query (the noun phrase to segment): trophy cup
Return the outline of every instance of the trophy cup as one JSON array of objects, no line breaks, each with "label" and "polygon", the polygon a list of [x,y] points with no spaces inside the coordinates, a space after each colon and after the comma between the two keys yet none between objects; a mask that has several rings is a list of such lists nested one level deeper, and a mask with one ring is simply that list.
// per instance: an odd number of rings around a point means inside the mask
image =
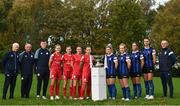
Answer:
[{"label": "trophy cup", "polygon": [[106,72],[102,63],[101,62],[101,57],[103,56],[94,56],[94,57],[96,61],[95,67],[92,68],[91,75],[91,80],[92,78],[91,82],[92,86],[91,85],[92,89],[92,100],[95,101],[99,101],[107,99],[106,86]]},{"label": "trophy cup", "polygon": [[100,55],[96,56],[94,56],[96,62],[95,67],[103,67],[103,63],[101,62],[102,60],[102,56]]}]

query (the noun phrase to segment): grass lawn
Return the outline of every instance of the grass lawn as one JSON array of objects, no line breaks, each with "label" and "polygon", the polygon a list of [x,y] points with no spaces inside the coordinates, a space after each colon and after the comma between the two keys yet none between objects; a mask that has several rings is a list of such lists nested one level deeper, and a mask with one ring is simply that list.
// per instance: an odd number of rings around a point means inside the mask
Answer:
[{"label": "grass lawn", "polygon": [[[118,94],[116,100],[106,100],[102,101],[94,102],[91,100],[85,100],[77,101],[65,99],[63,99],[62,92],[62,86],[60,86],[60,100],[56,100],[52,101],[48,99],[48,100],[37,99],[36,96],[36,77],[34,76],[33,82],[29,99],[22,99],[20,96],[20,88],[21,84],[20,79],[20,75],[18,76],[15,91],[15,98],[11,100],[10,99],[4,100],[1,99],[2,95],[2,90],[4,81],[4,77],[3,74],[0,74],[0,105],[26,105],[24,104],[33,105],[176,105],[180,104],[180,78],[173,78],[174,86],[174,98],[168,98],[170,97],[164,98],[162,98],[162,89],[161,82],[159,77],[157,77],[154,79],[155,87],[155,99],[153,100],[147,100],[143,98],[136,100],[137,99],[132,99],[131,101],[127,102],[121,100],[121,89],[118,82],[117,84],[116,85]],[[142,82],[143,93],[143,97],[145,96],[144,82],[143,84]],[[132,88],[132,84],[130,81],[131,91],[131,96],[133,93]],[[49,99],[49,88],[47,93],[48,97]],[[9,95],[9,90],[8,92],[7,99]],[[119,81],[115,81],[117,82]]]}]

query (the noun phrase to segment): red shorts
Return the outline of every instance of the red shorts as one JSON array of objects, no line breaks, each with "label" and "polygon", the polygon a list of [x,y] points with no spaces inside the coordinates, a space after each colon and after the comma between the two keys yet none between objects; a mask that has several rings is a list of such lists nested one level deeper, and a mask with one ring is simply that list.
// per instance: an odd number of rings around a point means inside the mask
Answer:
[{"label": "red shorts", "polygon": [[90,82],[91,80],[91,75],[82,75],[82,82]]},{"label": "red shorts", "polygon": [[50,78],[53,79],[62,79],[62,71],[60,70],[51,70],[50,73]]},{"label": "red shorts", "polygon": [[81,80],[82,79],[82,75],[79,75],[73,74],[72,77],[73,80]]},{"label": "red shorts", "polygon": [[63,74],[63,79],[65,80],[72,79],[72,71],[64,71]]}]

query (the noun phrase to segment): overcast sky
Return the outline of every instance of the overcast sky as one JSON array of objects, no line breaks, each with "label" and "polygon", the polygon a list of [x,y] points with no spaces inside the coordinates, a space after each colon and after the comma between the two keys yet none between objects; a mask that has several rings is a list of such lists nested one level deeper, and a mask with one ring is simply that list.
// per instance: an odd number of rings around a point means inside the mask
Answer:
[{"label": "overcast sky", "polygon": [[159,5],[159,4],[163,5],[170,0],[154,0],[156,1],[156,5],[152,7],[152,9],[156,9]]}]

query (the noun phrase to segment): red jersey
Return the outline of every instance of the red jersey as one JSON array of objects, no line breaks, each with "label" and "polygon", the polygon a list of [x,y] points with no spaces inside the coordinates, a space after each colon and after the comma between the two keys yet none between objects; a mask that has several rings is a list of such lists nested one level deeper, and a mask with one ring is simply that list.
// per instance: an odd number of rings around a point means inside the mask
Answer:
[{"label": "red jersey", "polygon": [[61,70],[61,66],[62,60],[61,61],[62,57],[62,54],[58,53],[53,53],[50,58],[51,59],[50,68],[52,70]]},{"label": "red jersey", "polygon": [[82,74],[82,70],[80,70],[80,65],[81,59],[83,55],[81,54],[74,54],[73,56],[74,60],[73,67],[73,74],[76,75],[81,75]]},{"label": "red jersey", "polygon": [[[92,64],[94,61],[94,57],[91,55],[87,55],[85,54],[86,55],[82,56],[81,60],[84,64],[83,65],[83,75],[86,77],[90,77],[91,73],[91,69],[93,64]],[[90,61],[90,57],[91,56],[91,63]]]},{"label": "red jersey", "polygon": [[73,67],[72,69],[73,65],[73,61],[74,61],[73,55],[69,54],[71,55],[65,54],[62,56],[63,66],[63,71],[73,71]]}]

